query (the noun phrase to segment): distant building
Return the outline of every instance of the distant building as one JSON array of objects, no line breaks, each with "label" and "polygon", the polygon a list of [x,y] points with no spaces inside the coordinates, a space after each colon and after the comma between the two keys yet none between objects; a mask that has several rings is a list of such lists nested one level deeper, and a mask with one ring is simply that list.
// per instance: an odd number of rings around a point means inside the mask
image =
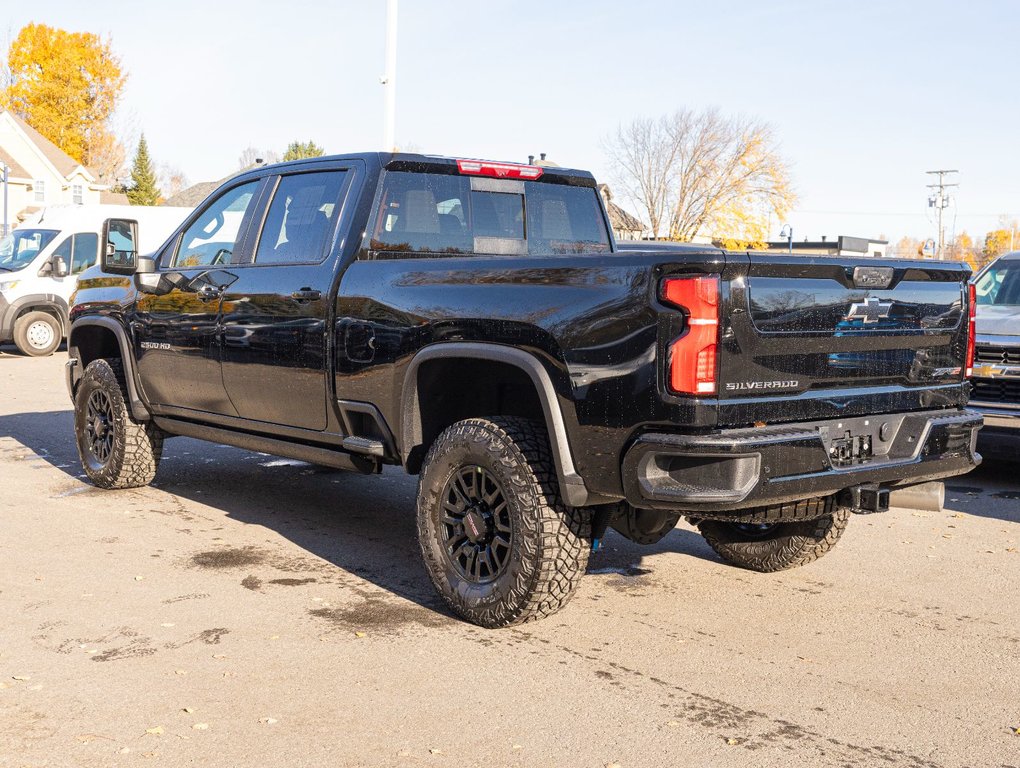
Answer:
[{"label": "distant building", "polygon": [[176,193],[160,204],[165,206],[186,207],[194,208],[198,206],[214,191],[222,184],[234,177],[248,171],[265,165],[265,161],[257,160],[256,162],[218,180],[213,181],[199,182]]},{"label": "distant building", "polygon": [[[0,116],[0,162],[9,166],[8,187],[8,216],[11,228],[48,205],[85,205],[117,202],[108,185],[100,183],[94,172],[68,155],[21,118],[8,111],[1,111]],[[0,227],[2,227],[2,211],[0,211]]]},{"label": "distant building", "polygon": [[599,184],[598,188],[606,207],[615,238],[619,240],[641,240],[648,228],[641,221],[613,202],[611,192],[607,184]]},{"label": "distant building", "polygon": [[[809,255],[844,256],[870,256],[880,258],[885,257],[888,249],[888,241],[875,239],[845,236],[839,236],[834,240],[829,241],[825,235],[820,241],[793,241],[792,246],[793,253]],[[788,251],[791,247],[789,241],[785,240],[767,242],[769,250],[780,251]]]},{"label": "distant building", "polygon": [[200,182],[184,189],[168,198],[160,204],[164,206],[183,207],[196,207],[208,197],[208,195],[216,189],[224,182],[236,174],[232,174],[223,179],[216,181]]}]

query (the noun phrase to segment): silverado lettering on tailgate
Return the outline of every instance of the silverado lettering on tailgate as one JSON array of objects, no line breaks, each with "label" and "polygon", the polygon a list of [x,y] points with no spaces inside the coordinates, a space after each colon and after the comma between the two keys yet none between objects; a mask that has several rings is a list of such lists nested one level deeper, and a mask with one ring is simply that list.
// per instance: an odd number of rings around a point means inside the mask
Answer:
[{"label": "silverado lettering on tailgate", "polygon": [[724,388],[728,391],[763,390],[788,389],[796,389],[800,387],[800,382],[797,380],[789,380],[785,381],[758,381],[736,382],[727,382]]}]

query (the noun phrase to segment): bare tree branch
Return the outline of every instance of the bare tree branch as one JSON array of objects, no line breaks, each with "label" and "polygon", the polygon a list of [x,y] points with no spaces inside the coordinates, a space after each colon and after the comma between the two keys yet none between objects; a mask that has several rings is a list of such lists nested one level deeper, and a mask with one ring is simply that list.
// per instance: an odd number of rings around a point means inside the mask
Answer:
[{"label": "bare tree branch", "polygon": [[706,233],[724,241],[757,242],[764,239],[766,218],[771,210],[782,217],[794,201],[787,165],[780,155],[771,126],[760,121],[726,117],[714,109],[698,112],[686,109],[655,119],[640,118],[620,127],[604,146],[611,162],[614,184],[647,214],[655,237],[664,231],[668,239],[688,241]]}]

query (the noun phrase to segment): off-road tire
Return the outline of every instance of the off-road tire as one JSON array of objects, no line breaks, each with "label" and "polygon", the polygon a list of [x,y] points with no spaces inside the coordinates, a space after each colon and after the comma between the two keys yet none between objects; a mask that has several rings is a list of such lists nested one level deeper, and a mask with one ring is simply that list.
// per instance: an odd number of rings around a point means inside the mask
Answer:
[{"label": "off-road tire", "polygon": [[[566,506],[561,499],[547,434],[541,423],[516,417],[470,418],[445,429],[429,449],[419,478],[417,520],[419,543],[427,572],[441,597],[461,617],[487,628],[505,627],[544,618],[560,610],[571,598],[586,568],[590,546],[590,511]],[[455,474],[469,467],[479,467],[500,485],[509,512],[510,544],[505,566],[487,583],[476,583],[459,572],[447,550],[443,495]]]},{"label": "off-road tire", "polygon": [[848,523],[851,509],[831,504],[829,513],[816,519],[770,524],[762,526],[714,520],[703,520],[697,526],[711,548],[724,560],[734,565],[761,572],[775,572],[805,565],[823,556],[837,543]]},{"label": "off-road tire", "polygon": [[61,322],[51,314],[41,311],[32,311],[21,316],[15,322],[13,330],[13,340],[18,349],[25,355],[36,357],[43,357],[52,355],[60,345],[63,337],[63,330]]},{"label": "off-road tire", "polygon": [[[126,386],[122,364],[119,359],[96,359],[86,367],[75,396],[75,433],[77,447],[85,473],[93,484],[103,489],[121,489],[145,486],[153,480],[161,457],[163,445],[163,433],[150,423],[136,421],[132,416],[126,402]],[[106,421],[106,427],[112,434],[108,456],[101,458],[89,444],[88,414],[90,399],[96,393],[100,393],[98,399],[109,405],[109,417]]]}]

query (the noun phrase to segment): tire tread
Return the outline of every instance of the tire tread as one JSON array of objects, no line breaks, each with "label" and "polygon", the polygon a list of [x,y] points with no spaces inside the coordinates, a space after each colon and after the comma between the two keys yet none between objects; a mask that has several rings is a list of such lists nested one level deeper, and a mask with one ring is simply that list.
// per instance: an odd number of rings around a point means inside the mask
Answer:
[{"label": "tire tread", "polygon": [[75,422],[77,443],[83,466],[90,480],[99,487],[106,489],[122,489],[146,486],[154,479],[162,453],[164,436],[162,432],[150,422],[139,422],[132,417],[127,405],[127,391],[125,375],[121,360],[114,358],[105,358],[92,361],[86,368],[76,396],[76,412],[85,407],[85,394],[91,387],[104,389],[110,397],[114,408],[115,442],[111,460],[99,471],[90,468],[81,444],[81,427],[77,412]]},{"label": "tire tread", "polygon": [[[457,614],[489,628],[517,625],[547,617],[562,609],[571,599],[586,568],[590,546],[590,516],[587,510],[567,507],[562,500],[548,438],[544,426],[536,421],[517,417],[501,416],[463,420],[446,429],[428,450],[420,480],[418,499],[418,534],[429,575],[446,604]],[[529,520],[523,523],[529,529],[519,534],[519,544],[524,551],[523,567],[518,570],[509,592],[512,598],[483,611],[473,611],[462,603],[443,581],[443,569],[426,543],[433,534],[429,527],[427,501],[430,491],[425,485],[429,465],[463,441],[472,441],[499,455],[499,460],[509,471],[514,495],[527,501]]]}]

